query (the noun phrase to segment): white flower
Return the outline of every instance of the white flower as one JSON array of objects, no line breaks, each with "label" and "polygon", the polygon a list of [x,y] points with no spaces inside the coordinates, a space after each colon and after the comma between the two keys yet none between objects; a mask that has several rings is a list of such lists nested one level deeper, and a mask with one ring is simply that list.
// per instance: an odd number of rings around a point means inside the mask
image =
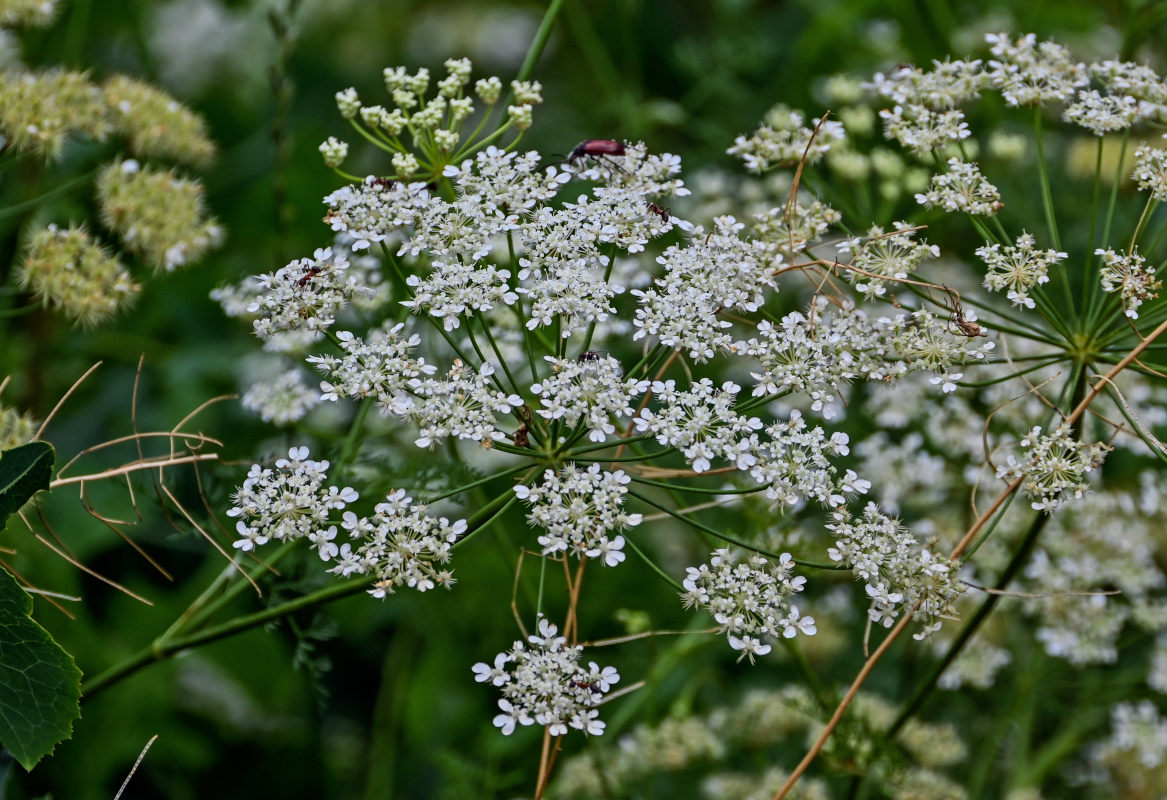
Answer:
[{"label": "white flower", "polygon": [[337,562],[329,571],[346,577],[355,574],[373,574],[377,579],[369,593],[381,599],[403,585],[423,593],[439,585],[448,588],[455,582],[452,573],[441,566],[450,561],[452,545],[468,530],[466,520],[449,521],[446,517],[434,517],[427,514],[425,506],[413,503],[403,490],[395,490],[375,507],[373,517],[362,518],[351,512],[344,513],[342,525],[354,544],[344,544],[337,553],[334,548],[331,555]]},{"label": "white flower", "polygon": [[724,548],[713,552],[708,563],[688,568],[683,585],[687,592],[681,596],[686,607],[707,608],[726,634],[731,648],[738,650],[753,663],[755,656],[768,654],[772,648],[761,639],[792,638],[798,634],[813,635],[816,631],[813,618],[799,616],[797,608],[790,603],[791,598],[803,589],[807,579],[793,576],[794,562],[789,553],[783,553],[777,566],[755,554],[742,563],[740,553]]},{"label": "white flower", "polygon": [[1035,308],[1035,302],[1029,295],[1030,290],[1049,281],[1048,268],[1059,263],[1067,257],[1067,253],[1053,250],[1036,250],[1034,236],[1023,231],[1016,241],[1016,245],[1002,247],[998,244],[987,244],[977,249],[976,253],[988,267],[983,284],[987,288],[994,291],[1007,290],[1007,297],[1014,305]]},{"label": "white flower", "polygon": [[494,718],[494,724],[505,735],[511,735],[518,725],[527,726],[536,724],[547,727],[552,735],[562,735],[573,729],[600,736],[605,728],[595,709],[620,677],[615,669],[590,662],[586,668],[579,664],[583,646],[568,646],[556,627],[540,617],[537,635],[529,635],[526,642],[516,641],[511,649],[496,656],[493,667],[481,662],[473,666],[476,682],[489,682],[501,688],[503,696],[498,703],[501,713]]},{"label": "white flower", "polygon": [[283,542],[305,537],[315,545],[323,558],[327,552],[335,556],[335,546],[330,543],[336,532],[329,520],[329,511],[341,509],[358,498],[357,493],[347,486],[342,492],[335,486],[324,488],[329,462],[310,460],[308,447],[292,447],[288,453],[288,459],[278,459],[274,469],[253,464],[243,485],[233,496],[234,504],[226,513],[231,517],[240,517],[235,527],[240,536],[233,546],[247,553],[273,539]]},{"label": "white flower", "polygon": [[542,482],[533,486],[519,485],[514,490],[517,496],[532,507],[527,521],[544,530],[537,539],[545,555],[562,552],[602,559],[606,566],[616,566],[624,560],[624,537],[619,534],[609,539],[609,533],[640,525],[641,514],[625,512],[623,506],[630,478],[622,471],[609,472],[594,463],[584,471],[569,463],[559,472],[547,469]]},{"label": "white flower", "polygon": [[1103,291],[1109,293],[1119,292],[1126,317],[1138,318],[1138,309],[1144,301],[1158,297],[1157,289],[1163,284],[1156,277],[1156,267],[1146,265],[1145,258],[1138,253],[1137,249],[1128,255],[1108,249],[1096,249],[1095,254],[1102,257],[1102,266],[1099,273],[1100,284]]}]

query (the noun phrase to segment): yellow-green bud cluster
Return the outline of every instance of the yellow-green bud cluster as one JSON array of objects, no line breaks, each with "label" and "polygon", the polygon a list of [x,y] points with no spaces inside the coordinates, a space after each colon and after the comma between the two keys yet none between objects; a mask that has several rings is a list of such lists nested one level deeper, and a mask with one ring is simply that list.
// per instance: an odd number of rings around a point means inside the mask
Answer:
[{"label": "yellow-green bud cluster", "polygon": [[0,5],[0,27],[10,28],[29,27],[41,27],[49,25],[55,18],[58,8],[56,0],[1,0]]},{"label": "yellow-green bud cluster", "polygon": [[214,155],[215,147],[207,135],[204,120],[165,93],[145,83],[126,76],[116,76],[106,81],[103,87],[115,130],[127,140],[128,150],[137,157],[165,159],[199,167],[209,162]]},{"label": "yellow-green bud cluster", "polygon": [[[462,125],[475,113],[475,96],[489,107],[497,104],[502,96],[503,83],[497,76],[477,80],[470,95],[472,65],[468,58],[445,61],[446,76],[432,82],[430,72],[423,68],[412,74],[403,67],[385,68],[382,73],[386,91],[392,100],[390,107],[363,104],[354,88],[348,88],[336,93],[335,98],[341,116],[351,121],[364,135],[388,153],[394,172],[389,177],[396,180],[438,176],[447,165],[458,161],[495,139],[508,127],[521,134],[531,125],[533,105],[542,102],[541,85],[534,81],[512,82],[511,87],[515,99],[502,123],[497,129],[478,138],[482,125],[464,142]],[[319,147],[327,167],[338,169],[347,154],[347,143],[331,137]],[[432,86],[437,94],[426,97]],[[410,140],[403,140],[402,133],[408,133]]]},{"label": "yellow-green bud cluster", "polygon": [[100,89],[93,85],[84,73],[57,69],[41,73],[7,73],[0,82],[0,132],[15,150],[32,152],[49,159],[59,155],[68,137],[81,134],[97,139],[105,138],[110,129],[108,110]]},{"label": "yellow-green bud cluster", "polygon": [[31,442],[36,432],[37,424],[31,416],[0,405],[0,451],[8,450]]},{"label": "yellow-green bud cluster", "polygon": [[170,271],[195,261],[220,240],[221,230],[218,224],[206,214],[201,183],[178,177],[173,171],[162,171],[140,167],[135,160],[117,161],[102,170],[97,181],[98,200],[104,224],[119,236],[125,248],[153,265],[156,271]]},{"label": "yellow-green bud cluster", "polygon": [[139,290],[126,269],[82,228],[61,229],[52,225],[36,233],[29,242],[18,274],[22,285],[40,299],[44,305],[51,305],[66,316],[83,325],[93,325],[109,317],[131,301]]}]

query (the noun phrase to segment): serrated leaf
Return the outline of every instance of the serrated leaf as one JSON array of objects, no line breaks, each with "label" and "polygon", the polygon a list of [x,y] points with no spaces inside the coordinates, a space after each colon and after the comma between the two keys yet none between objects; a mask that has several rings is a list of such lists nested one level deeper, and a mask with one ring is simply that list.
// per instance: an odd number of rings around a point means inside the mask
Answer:
[{"label": "serrated leaf", "polygon": [[38,442],[29,443],[0,453],[0,531],[5,527],[7,517],[18,510],[38,491],[48,489],[55,456],[52,446],[45,442]]},{"label": "serrated leaf", "polygon": [[80,717],[79,701],[81,673],[71,656],[52,639],[48,632],[31,618],[32,599],[6,570],[0,568],[0,688],[0,741],[26,770],[30,770],[61,741],[70,738],[73,721]]}]

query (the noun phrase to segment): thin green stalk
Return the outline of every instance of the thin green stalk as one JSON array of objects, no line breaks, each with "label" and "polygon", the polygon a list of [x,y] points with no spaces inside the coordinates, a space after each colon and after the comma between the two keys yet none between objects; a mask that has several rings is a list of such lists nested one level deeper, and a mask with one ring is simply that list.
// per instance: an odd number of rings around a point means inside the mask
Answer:
[{"label": "thin green stalk", "polygon": [[673,578],[653,561],[633,542],[631,538],[626,536],[624,541],[632,551],[654,572],[679,593],[683,593],[685,591],[683,586]]},{"label": "thin green stalk", "polygon": [[[712,495],[743,495],[762,491],[767,487],[759,486],[744,489],[706,488],[701,488],[663,482],[640,478],[634,475],[628,475],[633,482],[679,492]],[[703,477],[699,473],[693,477]]]},{"label": "thin green stalk", "polygon": [[342,471],[351,463],[359,449],[364,424],[370,410],[376,402],[373,397],[367,397],[359,404],[357,412],[352,421],[340,454],[336,461],[335,470]]},{"label": "thin green stalk", "polygon": [[130,658],[108,669],[82,684],[82,700],[86,701],[113,685],[152,663],[163,660],[179,652],[223,639],[288,615],[334,601],[363,591],[375,581],[375,576],[365,576],[358,579],[330,586],[285,603],[251,614],[242,616],[196,633],[162,642],[155,641]]},{"label": "thin green stalk", "polygon": [[557,17],[563,5],[563,0],[551,0],[533,40],[516,77],[516,81],[524,81],[529,79],[539,58],[546,44]]},{"label": "thin green stalk", "polygon": [[[742,548],[776,560],[780,559],[781,555],[758,547],[757,545],[748,543],[730,536],[707,525],[687,515],[682,514],[658,503],[633,490],[629,490],[628,494],[646,504],[661,511],[670,516],[716,538]],[[818,563],[795,557],[794,562],[800,566],[811,568],[836,571],[847,570],[843,566]]]},{"label": "thin green stalk", "polygon": [[[989,593],[978,609],[969,620],[945,653],[944,657],[932,669],[882,737],[886,741],[894,738],[907,722],[919,711],[935,689],[939,678],[960,653],[1001,599],[1001,594]],[[1042,530],[1050,518],[1046,513],[1039,513],[1032,522],[1021,543],[995,585],[997,591],[1004,591],[1027,560]]]},{"label": "thin green stalk", "polygon": [[982,381],[956,381],[956,384],[964,388],[980,388],[1001,383],[1018,377],[1053,365],[1062,360],[1062,356],[1058,356],[1043,362],[1032,365],[1024,369],[1009,373],[1001,377],[997,377]]},{"label": "thin green stalk", "polygon": [[[365,590],[377,579],[375,575],[367,575],[353,580],[331,585],[278,605],[240,617],[189,635],[164,639],[161,635],[133,656],[99,674],[82,685],[82,699],[87,700],[152,663],[163,660],[179,652],[223,639],[291,614],[335,601]],[[518,499],[512,492],[497,497],[467,520],[467,532],[450,549],[456,549],[486,528]]]},{"label": "thin green stalk", "polygon": [[432,504],[439,501],[476,488],[496,480],[502,479],[526,470],[531,468],[530,464],[522,464],[517,466],[485,477],[440,494],[427,498],[425,504]]}]

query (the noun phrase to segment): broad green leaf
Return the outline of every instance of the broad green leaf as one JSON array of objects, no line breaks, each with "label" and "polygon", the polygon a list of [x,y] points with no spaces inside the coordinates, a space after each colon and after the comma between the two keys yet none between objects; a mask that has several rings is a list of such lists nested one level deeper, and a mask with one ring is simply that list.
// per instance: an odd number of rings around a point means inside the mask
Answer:
[{"label": "broad green leaf", "polygon": [[6,570],[0,568],[0,687],[0,741],[25,769],[30,769],[43,757],[51,752],[58,742],[70,738],[73,720],[80,717],[79,703],[81,674],[72,657],[56,643],[45,629],[31,619],[32,599]]},{"label": "broad green leaf", "polygon": [[4,528],[7,517],[18,510],[38,491],[48,489],[55,455],[52,446],[44,442],[32,442],[0,453],[0,531]]}]

